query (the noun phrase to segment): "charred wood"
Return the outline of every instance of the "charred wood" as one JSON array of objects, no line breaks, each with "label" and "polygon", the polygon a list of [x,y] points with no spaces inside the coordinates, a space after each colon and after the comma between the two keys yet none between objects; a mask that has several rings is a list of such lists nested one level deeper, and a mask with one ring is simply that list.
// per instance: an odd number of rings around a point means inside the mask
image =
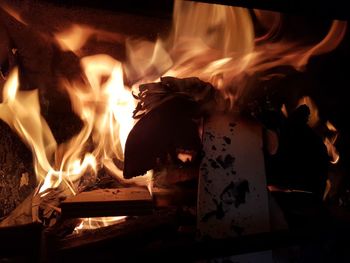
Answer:
[{"label": "charred wood", "polygon": [[169,157],[176,162],[177,156],[177,150],[190,150],[198,154],[200,152],[201,144],[198,132],[198,128],[195,122],[191,118],[190,112],[197,106],[189,100],[178,97],[168,101],[151,111],[138,121],[129,134],[125,147],[124,178],[130,178],[141,175],[154,168],[160,163],[165,163]]},{"label": "charred wood", "polygon": [[[187,164],[198,165],[200,159],[201,149],[201,143],[199,135],[199,127],[198,120],[216,105],[217,101],[220,97],[211,84],[202,81],[197,78],[189,78],[181,79],[170,77],[163,77],[160,82],[141,85],[139,94],[135,96],[139,101],[134,113],[134,118],[140,118],[129,134],[127,139],[125,148],[124,177],[129,178],[145,174],[148,170],[153,169],[167,163],[177,163],[185,166]],[[188,162],[181,162],[178,158],[178,153],[187,152],[192,155],[192,160]]]}]

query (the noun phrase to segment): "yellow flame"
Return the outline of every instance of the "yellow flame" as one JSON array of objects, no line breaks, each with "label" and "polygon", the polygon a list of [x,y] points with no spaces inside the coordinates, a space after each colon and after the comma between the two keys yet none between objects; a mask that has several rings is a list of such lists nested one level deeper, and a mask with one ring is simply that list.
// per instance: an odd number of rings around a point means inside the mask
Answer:
[{"label": "yellow flame", "polygon": [[[280,32],[281,22],[281,14],[273,12],[255,10],[257,20],[266,28],[267,34],[255,38],[252,19],[247,9],[235,7],[186,1],[174,1],[173,27],[169,38],[155,43],[133,39],[127,42],[127,52],[128,58],[126,73],[129,79],[135,80],[139,83],[156,80],[161,76],[167,75],[177,77],[183,77],[196,76],[205,81],[209,82],[222,91],[223,95],[231,101],[231,107],[244,93],[250,76],[258,72],[263,72],[277,66],[286,65],[292,66],[301,71],[312,56],[328,52],[337,47],[343,38],[347,27],[347,22],[334,21],[329,31],[323,39],[315,45],[303,45],[299,42],[273,41]],[[275,75],[270,73],[265,79],[271,78]]]},{"label": "yellow flame", "polygon": [[337,130],[333,124],[329,121],[327,121],[326,124],[327,128],[331,131],[333,132],[337,132]]},{"label": "yellow flame", "polygon": [[[115,157],[122,161],[125,144],[128,134],[134,125],[134,121],[132,117],[132,113],[135,107],[135,101],[129,89],[124,86],[122,66],[120,62],[107,55],[94,55],[96,56],[85,57],[81,61],[88,83],[91,89],[83,95],[85,97],[80,96],[80,89],[76,94],[71,94],[76,90],[69,90],[73,104],[76,105],[87,99],[87,101],[81,105],[82,109],[78,111],[82,114],[82,120],[88,111],[94,114],[88,114],[87,120],[92,124],[92,137],[96,146],[93,155],[103,164],[105,159],[112,159]],[[101,83],[105,77],[108,80],[103,83]]]},{"label": "yellow flame", "polygon": [[38,94],[38,90],[24,91],[18,91],[18,70],[14,69],[10,74],[10,75],[4,86],[3,94],[4,102],[0,104],[0,118],[6,122],[12,129],[16,131],[21,138],[28,146],[32,151],[34,156],[35,168],[36,174],[39,180],[45,177],[46,174],[51,168],[50,162],[53,158],[56,146],[56,142],[44,118],[40,114],[40,108]]},{"label": "yellow flame", "polygon": [[61,49],[65,51],[71,51],[79,55],[79,52],[82,48],[88,41],[91,37],[95,37],[99,40],[105,40],[111,42],[111,41],[115,42],[123,42],[125,38],[123,35],[106,31],[96,29],[92,27],[86,25],[72,24],[70,27],[62,31],[55,33],[54,36]]},{"label": "yellow flame", "polygon": [[83,46],[93,33],[93,31],[90,27],[78,25],[79,24],[73,24],[70,28],[64,31],[55,34],[55,38],[59,44],[62,50],[67,51],[71,51],[75,52],[83,47]]},{"label": "yellow flame", "polygon": [[[47,123],[41,115],[37,90],[27,91],[18,91],[18,69],[13,70],[5,84],[3,92],[3,101],[0,105],[0,118],[16,131],[33,152],[35,170],[39,181],[43,180],[39,193],[44,194],[47,189],[59,187],[64,181],[73,194],[77,191],[75,183],[86,173],[96,174],[102,165],[121,180],[122,172],[115,162],[116,158],[122,163],[126,138],[134,123],[132,114],[135,104],[129,88],[124,83],[124,74],[135,84],[155,80],[164,75],[179,77],[196,76],[205,81],[211,82],[215,86],[230,100],[232,106],[241,97],[251,75],[277,66],[289,65],[301,70],[311,56],[332,50],[339,44],[343,37],[347,26],[346,22],[335,21],[325,38],[313,46],[300,46],[299,43],[282,41],[278,42],[268,42],[278,32],[280,16],[275,13],[257,12],[257,18],[266,28],[267,33],[261,37],[255,38],[252,19],[247,9],[235,7],[183,1],[175,1],[173,20],[173,27],[168,38],[154,42],[130,38],[126,43],[127,58],[125,65],[109,56],[104,54],[83,57],[82,49],[92,36],[114,42],[124,43],[125,39],[124,35],[99,30],[88,26],[74,24],[69,28],[54,35],[59,46],[65,51],[71,51],[80,57],[84,82],[70,82],[62,77],[61,84],[66,90],[71,100],[73,109],[83,121],[83,127],[80,132],[65,143],[57,144]],[[309,106],[312,113],[309,125],[314,126],[318,121],[317,108],[309,97],[302,102]],[[151,186],[152,170],[143,179],[135,178],[132,182]],[[20,17],[13,12],[7,11],[20,21]]]},{"label": "yellow flame", "polygon": [[[95,158],[87,153],[80,164],[79,162],[80,158],[75,159],[68,164],[64,158],[59,166],[55,165],[55,158],[57,157],[59,149],[48,125],[40,113],[40,107],[38,94],[38,90],[24,91],[18,90],[18,68],[11,71],[8,79],[4,85],[3,94],[4,101],[0,105],[0,119],[4,120],[21,138],[26,143],[33,153],[34,159],[34,166],[38,181],[44,180],[42,185],[39,190],[39,194],[45,192],[46,189],[58,187],[64,180],[73,193],[75,193],[71,181],[77,179],[89,167],[95,167]],[[54,169],[58,167],[61,169]]]},{"label": "yellow flame", "polygon": [[87,218],[83,218],[82,217],[81,222],[74,230],[74,234],[78,234],[84,230],[89,230],[108,226],[125,222],[125,221],[127,217],[125,216],[119,216],[115,217],[107,217]]}]

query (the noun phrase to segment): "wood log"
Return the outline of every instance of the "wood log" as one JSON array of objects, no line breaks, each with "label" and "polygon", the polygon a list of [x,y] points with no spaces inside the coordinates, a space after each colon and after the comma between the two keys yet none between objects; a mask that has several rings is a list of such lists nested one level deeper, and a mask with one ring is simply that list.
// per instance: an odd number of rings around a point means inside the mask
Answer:
[{"label": "wood log", "polygon": [[[123,223],[84,232],[74,235],[70,235],[64,238],[60,238],[56,240],[56,250],[48,259],[54,260],[49,262],[62,262],[66,260],[71,261],[79,258],[92,260],[97,255],[102,260],[110,258],[117,258],[123,262],[129,262],[128,257],[133,258],[138,255],[137,251],[153,242],[158,242],[176,234],[179,222],[176,209],[165,209],[154,212],[154,214],[137,217],[133,217],[129,218]],[[131,248],[136,253],[130,253]],[[51,240],[56,237],[50,236]]]},{"label": "wood log", "polygon": [[140,215],[152,213],[153,207],[152,197],[147,189],[138,187],[129,187],[131,188],[107,189],[101,189],[88,192],[83,192],[73,197],[68,198],[61,203],[62,212],[62,216],[66,218],[83,217],[92,217],[115,216],[136,215]]}]

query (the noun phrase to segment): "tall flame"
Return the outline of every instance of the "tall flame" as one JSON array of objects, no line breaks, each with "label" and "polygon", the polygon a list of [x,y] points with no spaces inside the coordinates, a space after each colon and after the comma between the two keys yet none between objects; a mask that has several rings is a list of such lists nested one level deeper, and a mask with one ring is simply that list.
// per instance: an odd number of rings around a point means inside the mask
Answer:
[{"label": "tall flame", "polygon": [[0,104],[0,118],[6,122],[21,138],[31,149],[33,153],[35,165],[34,165],[36,174],[39,180],[42,180],[50,170],[52,170],[51,162],[54,157],[54,153],[57,146],[54,138],[46,121],[40,114],[40,108],[38,94],[38,90],[26,91],[18,91],[18,70],[16,67],[10,74],[5,84],[3,91],[3,103]]},{"label": "tall flame", "polygon": [[[33,152],[35,169],[38,180],[43,181],[39,193],[44,194],[47,189],[59,187],[63,181],[74,194],[77,190],[76,183],[85,174],[95,175],[103,165],[121,180],[122,172],[117,163],[122,162],[126,138],[134,123],[132,112],[135,106],[131,91],[137,84],[155,80],[164,75],[179,77],[196,76],[213,84],[231,103],[232,108],[248,86],[248,81],[253,74],[265,71],[277,66],[289,65],[301,70],[312,56],[328,52],[336,47],[343,38],[347,26],[346,22],[334,21],[328,33],[322,41],[312,47],[284,41],[271,41],[279,31],[280,15],[270,12],[256,11],[256,17],[267,29],[267,34],[255,38],[252,19],[249,10],[242,8],[185,1],[175,1],[173,20],[173,27],[168,38],[153,42],[134,38],[126,40],[119,34],[102,31],[86,26],[75,24],[70,28],[54,35],[55,41],[63,51],[72,51],[79,57],[82,68],[83,82],[73,82],[63,78],[59,82],[69,95],[74,110],[82,120],[84,125],[80,132],[65,143],[57,144],[47,123],[41,115],[37,90],[23,91],[18,89],[18,70],[14,69],[7,80],[3,92],[3,101],[0,105],[0,117],[17,133]],[[124,64],[105,54],[83,56],[82,48],[93,35],[115,43],[125,42],[127,58]],[[134,182],[147,184],[153,173],[149,172],[144,180],[135,178]],[[133,83],[133,87],[128,87],[124,82],[123,75],[128,77],[128,83]],[[8,11],[20,21],[23,20],[14,12]],[[334,145],[335,139],[324,142]],[[328,151],[333,155],[334,149]]]},{"label": "tall flame", "polygon": [[274,67],[285,65],[291,66],[301,71],[312,56],[328,52],[337,47],[345,35],[347,23],[342,21],[334,21],[329,31],[323,39],[315,45],[303,45],[296,41],[292,42],[284,40],[275,41],[280,32],[281,22],[281,15],[277,13],[264,11],[254,11],[258,20],[267,30],[267,34],[255,38],[252,19],[248,10],[243,8],[212,4],[198,3],[187,1],[175,1],[173,20],[173,28],[168,38],[164,40],[159,40],[154,44],[146,41],[133,39],[127,42],[129,58],[126,71],[129,78],[140,82],[154,80],[163,75],[168,75],[178,77],[196,76],[205,81],[211,82],[216,88],[220,89],[233,106],[246,90],[248,85],[248,81],[253,74],[266,71]]}]

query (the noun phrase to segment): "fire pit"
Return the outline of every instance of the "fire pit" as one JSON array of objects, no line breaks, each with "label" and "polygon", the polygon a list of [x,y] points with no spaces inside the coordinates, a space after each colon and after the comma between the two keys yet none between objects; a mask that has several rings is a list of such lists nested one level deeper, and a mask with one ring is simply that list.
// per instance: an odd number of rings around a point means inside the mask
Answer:
[{"label": "fire pit", "polygon": [[[137,246],[138,258],[166,255],[161,250],[176,254],[176,250],[187,251],[184,244],[191,248],[191,260],[205,259],[251,253],[231,258],[243,262],[247,258],[272,260],[272,249],[278,246],[276,240],[282,237],[284,246],[295,245],[302,237],[312,241],[310,232],[303,233],[290,231],[295,222],[289,198],[297,193],[310,195],[322,203],[328,202],[338,209],[346,200],[348,124],[338,113],[349,111],[343,108],[343,91],[339,88],[331,95],[327,84],[348,83],[345,67],[348,56],[347,21],[333,19],[347,19],[342,12],[333,12],[329,18],[304,16],[309,7],[299,10],[302,16],[239,7],[184,1],[134,6],[132,2],[111,8],[107,3],[64,5],[55,3],[6,1],[0,5],[0,35],[4,40],[0,46],[1,79],[0,130],[0,155],[1,231],[33,232],[38,237],[33,258],[45,260],[75,258],[82,254],[88,259],[100,259],[97,249],[105,252],[104,259],[113,258],[114,246],[122,248],[118,259],[135,259],[125,251],[131,246]],[[290,12],[294,10],[272,4],[265,9]],[[9,244],[3,257],[10,257],[14,249]],[[198,249],[214,247],[213,252],[203,253]],[[232,252],[231,245],[240,247]],[[317,14],[324,15],[322,7]]]}]

